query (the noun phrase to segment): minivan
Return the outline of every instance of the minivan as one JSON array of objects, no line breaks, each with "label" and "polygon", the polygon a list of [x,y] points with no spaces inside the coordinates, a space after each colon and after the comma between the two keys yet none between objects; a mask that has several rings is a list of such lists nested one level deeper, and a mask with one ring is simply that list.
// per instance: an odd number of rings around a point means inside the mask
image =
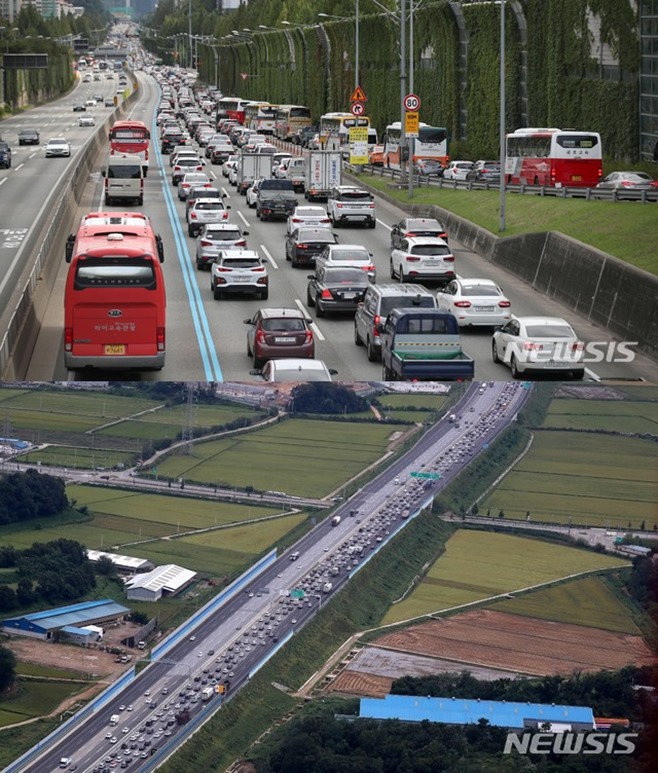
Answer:
[{"label": "minivan", "polygon": [[143,204],[144,182],[144,176],[141,157],[133,154],[118,153],[109,155],[105,167],[101,170],[104,178],[105,205],[110,205],[116,201],[132,200],[140,206]]},{"label": "minivan", "polygon": [[372,284],[367,289],[363,301],[357,308],[354,320],[354,341],[357,346],[366,346],[366,350],[369,361],[374,362],[380,360],[381,348],[378,326],[384,323],[388,315],[394,308],[407,307],[437,308],[436,296],[427,288],[421,285],[411,284]]}]

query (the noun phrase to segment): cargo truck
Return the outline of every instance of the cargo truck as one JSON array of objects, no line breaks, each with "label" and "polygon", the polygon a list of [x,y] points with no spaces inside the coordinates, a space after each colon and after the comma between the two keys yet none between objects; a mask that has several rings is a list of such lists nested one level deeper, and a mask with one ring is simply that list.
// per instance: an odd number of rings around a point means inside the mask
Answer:
[{"label": "cargo truck", "polygon": [[118,714],[113,714],[110,719],[110,723],[109,721],[110,726],[116,726],[119,722],[120,718]]},{"label": "cargo truck", "polygon": [[214,687],[205,687],[201,693],[201,697],[202,701],[207,701],[211,699],[215,693]]},{"label": "cargo truck", "polygon": [[304,190],[305,198],[310,201],[321,199],[326,200],[331,189],[341,184],[342,166],[341,151],[330,151],[311,150],[309,154],[306,166],[306,178]]},{"label": "cargo truck", "polygon": [[339,515],[335,515],[332,519],[331,523],[332,527],[334,527],[340,524],[341,520],[341,516]]},{"label": "cargo truck", "polygon": [[271,157],[266,154],[248,153],[244,153],[240,155],[238,163],[237,190],[241,195],[245,195],[247,190],[256,179],[272,179],[273,177]]},{"label": "cargo truck", "polygon": [[323,589],[322,587],[324,593],[327,593],[331,591],[333,586],[331,582],[327,582],[323,585]]},{"label": "cargo truck", "polygon": [[391,310],[384,324],[378,325],[377,329],[380,334],[382,367],[382,377],[384,381],[405,380],[429,380],[434,381],[457,380],[472,380],[474,376],[474,360],[463,351],[457,321],[453,316],[435,309],[421,309],[405,307]]}]

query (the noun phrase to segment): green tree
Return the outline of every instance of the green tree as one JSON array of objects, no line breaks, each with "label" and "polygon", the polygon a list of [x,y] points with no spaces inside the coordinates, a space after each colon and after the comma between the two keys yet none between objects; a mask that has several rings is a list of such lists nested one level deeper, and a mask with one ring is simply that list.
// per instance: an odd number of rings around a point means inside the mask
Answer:
[{"label": "green tree", "polygon": [[16,658],[13,652],[6,647],[0,645],[0,692],[1,692],[12,686],[15,680]]}]

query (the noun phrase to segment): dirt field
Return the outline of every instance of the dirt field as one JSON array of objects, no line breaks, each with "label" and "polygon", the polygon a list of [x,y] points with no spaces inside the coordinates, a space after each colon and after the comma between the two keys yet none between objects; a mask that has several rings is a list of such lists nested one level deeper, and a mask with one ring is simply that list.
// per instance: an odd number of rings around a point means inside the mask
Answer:
[{"label": "dirt field", "polygon": [[620,634],[587,627],[557,623],[486,610],[477,610],[449,618],[421,624],[377,639],[377,646],[454,660],[466,665],[473,664],[537,675],[570,674],[575,671],[593,671],[605,669],[617,669],[629,664],[640,665],[655,663],[655,658],[641,637]]},{"label": "dirt field", "polygon": [[388,694],[393,680],[387,677],[346,669],[333,681],[330,687],[327,691],[339,693],[345,695],[352,695],[368,697],[383,697]]}]

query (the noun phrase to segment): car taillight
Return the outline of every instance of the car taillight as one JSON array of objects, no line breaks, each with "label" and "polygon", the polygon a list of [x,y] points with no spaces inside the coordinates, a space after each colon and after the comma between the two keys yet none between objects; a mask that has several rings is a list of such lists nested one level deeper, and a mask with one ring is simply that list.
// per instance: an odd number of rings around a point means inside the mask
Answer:
[{"label": "car taillight", "polygon": [[584,346],[583,342],[575,342],[571,344],[571,350],[574,351],[583,351],[584,347]]},{"label": "car taillight", "polygon": [[328,218],[322,218],[320,222],[323,223],[327,224],[331,224],[331,219],[327,217]]},{"label": "car taillight", "polygon": [[312,331],[308,330],[306,331],[305,332],[305,339],[304,343],[307,344],[312,343],[313,339],[313,335]]},{"label": "car taillight", "polygon": [[258,330],[256,334],[256,341],[261,344],[264,344],[266,340],[264,332],[262,330]]},{"label": "car taillight", "polygon": [[511,307],[511,302],[507,301],[500,301],[498,304],[499,307],[503,308],[507,308]]},{"label": "car taillight", "polygon": [[443,257],[444,262],[454,262],[455,259],[454,256],[451,255]]},{"label": "car taillight", "polygon": [[190,219],[195,219],[197,218],[197,214],[193,211],[191,211],[190,214]]},{"label": "car taillight", "polygon": [[540,351],[543,347],[541,343],[533,342],[524,342],[523,347],[524,350],[533,351]]},{"label": "car taillight", "polygon": [[295,223],[299,223],[304,221],[300,218],[292,218],[292,222]]},{"label": "car taillight", "polygon": [[455,307],[462,308],[468,308],[472,305],[470,301],[456,301],[454,304]]},{"label": "car taillight", "polygon": [[321,294],[322,299],[329,299],[333,298],[331,293],[328,289],[324,289]]},{"label": "car taillight", "polygon": [[165,347],[165,329],[162,325],[162,327],[157,327],[156,331],[156,335],[157,347],[158,351],[164,351]]},{"label": "car taillight", "polygon": [[73,333],[73,327],[65,327],[65,332],[64,345],[66,351],[72,351]]},{"label": "car taillight", "polygon": [[253,268],[251,269],[253,273],[261,273],[265,271],[265,267],[261,266],[259,267]]},{"label": "car taillight", "polygon": [[246,247],[246,242],[245,240],[236,241],[234,246],[239,247]]},{"label": "car taillight", "polygon": [[408,232],[410,233],[406,233],[406,237],[409,238],[413,238],[417,236],[418,235],[414,232]]},{"label": "car taillight", "polygon": [[420,262],[420,257],[412,255],[406,255],[404,259],[408,262]]},{"label": "car taillight", "polygon": [[222,273],[229,273],[233,270],[231,268],[225,267],[218,267],[216,270],[217,272]]},{"label": "car taillight", "polygon": [[201,240],[200,242],[200,246],[205,247],[211,247],[213,246],[213,242],[211,241],[205,240]]},{"label": "car taillight", "polygon": [[297,246],[298,249],[308,249],[308,244],[303,243],[299,243]]}]

